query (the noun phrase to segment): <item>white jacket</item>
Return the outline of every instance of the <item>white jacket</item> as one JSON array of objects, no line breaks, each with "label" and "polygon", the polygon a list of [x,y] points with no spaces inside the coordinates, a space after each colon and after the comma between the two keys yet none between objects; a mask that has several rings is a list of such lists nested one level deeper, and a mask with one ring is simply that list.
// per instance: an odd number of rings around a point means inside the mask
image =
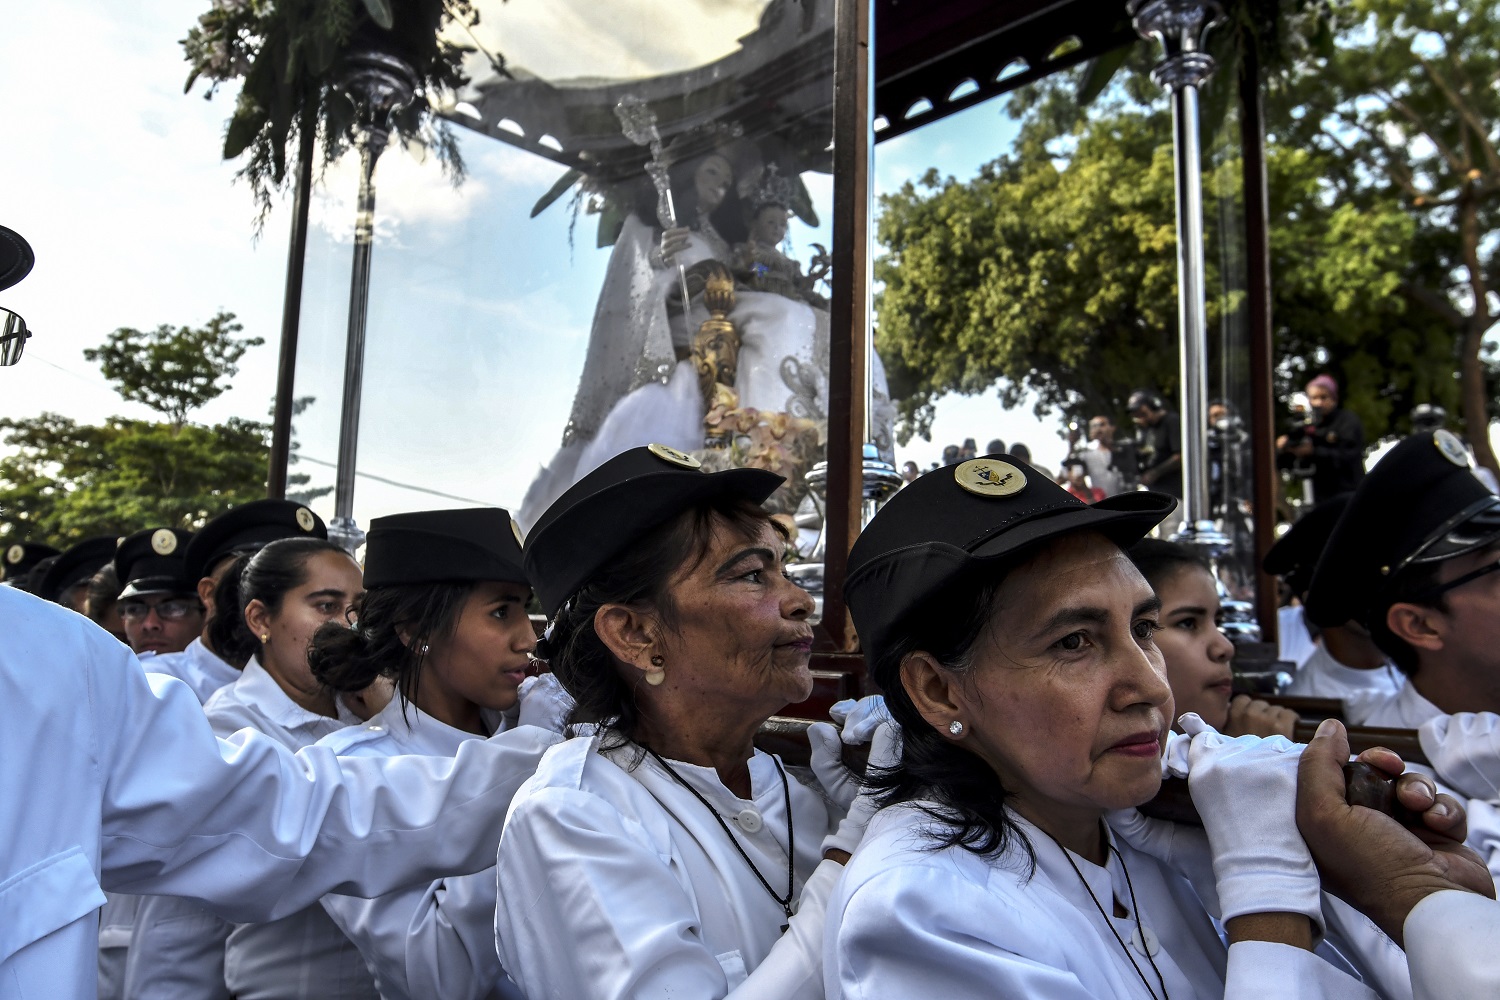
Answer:
[{"label": "white jacket", "polygon": [[104,900],[100,885],[121,892],[182,894],[208,902],[231,920],[264,921],[297,911],[331,891],[376,895],[450,874],[479,870],[493,862],[496,832],[525,769],[505,737],[468,743],[454,759],[341,760],[324,748],[310,747],[294,755],[271,739],[251,732],[217,741],[192,690],[172,678],[146,675],[131,651],[82,616],[11,588],[0,588],[0,977],[2,1000],[88,1000],[96,995],[97,910]]},{"label": "white jacket", "polygon": [[[496,873],[493,867],[474,874],[445,879],[371,899],[339,895],[324,896],[322,903],[329,916],[358,947],[373,972],[383,1000],[483,1000],[526,1000],[502,970],[495,946]],[[396,696],[363,726],[347,728],[324,738],[320,744],[343,756],[451,755],[478,737],[449,726]],[[560,737],[538,740],[536,759],[527,776],[548,745]],[[545,731],[533,728],[528,731],[541,736]],[[504,725],[497,716],[486,721]]]},{"label": "white jacket", "polygon": [[[827,1000],[879,1000],[896,997],[972,997],[1092,1000],[1102,997],[1142,1000],[1165,993],[1175,1000],[1234,998],[1375,998],[1375,992],[1309,951],[1265,942],[1241,942],[1228,948],[1186,877],[1112,836],[1118,852],[1103,869],[1073,854],[1076,873],[1061,847],[1026,821],[1017,819],[1036,852],[1036,872],[1031,873],[1023,852],[1013,849],[994,862],[957,847],[934,850],[925,830],[934,822],[913,804],[886,808],[876,815],[829,903],[824,963]],[[1089,892],[1108,910],[1118,900],[1131,915],[1103,917]]]}]

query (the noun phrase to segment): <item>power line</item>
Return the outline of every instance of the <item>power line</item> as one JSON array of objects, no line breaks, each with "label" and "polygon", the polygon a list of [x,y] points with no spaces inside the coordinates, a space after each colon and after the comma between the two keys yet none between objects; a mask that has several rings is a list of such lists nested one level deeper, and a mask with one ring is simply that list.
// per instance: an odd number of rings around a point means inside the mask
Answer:
[{"label": "power line", "polygon": [[[356,476],[404,489],[452,500],[484,506],[500,506],[489,501],[465,497],[403,482],[366,472],[356,471]],[[311,457],[297,452],[294,456],[293,461],[305,461],[331,468],[338,468],[336,463]]]}]

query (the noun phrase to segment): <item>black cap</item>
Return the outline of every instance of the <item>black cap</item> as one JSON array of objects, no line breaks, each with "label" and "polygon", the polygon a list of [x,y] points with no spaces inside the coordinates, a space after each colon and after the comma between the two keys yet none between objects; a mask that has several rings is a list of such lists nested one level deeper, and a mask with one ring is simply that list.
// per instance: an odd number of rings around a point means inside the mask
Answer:
[{"label": "black cap", "polygon": [[1328,499],[1307,510],[1269,549],[1263,561],[1263,568],[1266,573],[1284,578],[1293,593],[1300,596],[1306,594],[1319,559],[1327,544],[1336,524],[1353,496],[1352,492],[1346,492]]},{"label": "black cap", "polygon": [[59,550],[49,545],[32,542],[19,542],[6,545],[0,551],[0,581],[10,582],[14,586],[22,586],[32,570],[43,559],[60,554]]},{"label": "black cap", "polygon": [[0,290],[8,289],[18,283],[28,275],[35,263],[34,253],[26,240],[12,230],[0,225]]},{"label": "black cap", "polygon": [[405,513],[373,519],[368,533],[363,580],[367,588],[394,585],[465,581],[489,581],[528,582],[523,567],[519,532],[508,512],[499,508],[465,508]]},{"label": "black cap", "polygon": [[1390,582],[1407,566],[1437,562],[1479,549],[1500,536],[1500,501],[1473,475],[1467,450],[1452,432],[1441,430],[1412,435],[1399,443],[1377,462],[1358,487],[1333,532],[1311,580],[1306,611],[1314,622],[1326,628],[1354,620],[1366,623],[1389,606]]},{"label": "black cap", "polygon": [[183,554],[186,577],[194,582],[209,575],[215,564],[225,557],[258,550],[272,541],[288,538],[310,537],[327,540],[327,526],[311,509],[297,502],[283,499],[263,499],[248,502],[230,509],[212,519],[193,535]]},{"label": "black cap", "polygon": [[114,536],[98,536],[78,543],[65,550],[56,559],[42,577],[35,591],[36,595],[50,601],[59,602],[64,594],[78,584],[86,582],[100,569],[112,561],[120,539]]},{"label": "black cap", "polygon": [[121,540],[114,556],[114,567],[122,586],[121,599],[147,594],[170,593],[188,594],[196,592],[196,578],[189,580],[185,571],[184,552],[192,537],[192,532],[163,527],[139,531]]},{"label": "black cap", "polygon": [[761,504],[786,480],[763,469],[737,468],[707,474],[694,457],[658,443],[622,452],[579,480],[543,512],[526,540],[525,568],[546,614],[550,617],[606,563],[631,546],[639,537],[705,500],[730,495]]},{"label": "black cap", "polygon": [[1082,530],[1098,530],[1124,548],[1140,539],[1176,508],[1176,499],[1156,492],[1126,492],[1088,505],[1077,499],[1046,475],[1011,456],[991,456],[932,471],[899,491],[866,526],[851,550],[844,594],[868,661],[874,663],[899,634],[901,622],[958,577],[979,567],[1013,560],[1058,536]]}]

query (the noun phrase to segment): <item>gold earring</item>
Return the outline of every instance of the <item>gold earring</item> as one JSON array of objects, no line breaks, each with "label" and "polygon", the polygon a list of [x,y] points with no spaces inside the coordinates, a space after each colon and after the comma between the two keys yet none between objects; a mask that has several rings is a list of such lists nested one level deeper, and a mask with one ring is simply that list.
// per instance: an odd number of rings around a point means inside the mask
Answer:
[{"label": "gold earring", "polygon": [[652,686],[659,686],[665,681],[664,658],[659,655],[654,655],[650,658],[651,668],[645,671],[645,681]]},{"label": "gold earring", "polygon": [[260,640],[262,644],[267,644],[269,640],[269,634],[265,633],[260,635]]}]

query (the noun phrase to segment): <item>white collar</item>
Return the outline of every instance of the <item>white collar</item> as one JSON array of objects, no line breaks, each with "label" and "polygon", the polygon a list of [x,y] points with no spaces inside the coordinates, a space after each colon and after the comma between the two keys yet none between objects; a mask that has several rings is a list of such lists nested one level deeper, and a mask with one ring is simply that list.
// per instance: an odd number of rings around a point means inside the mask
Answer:
[{"label": "white collar", "polygon": [[[316,724],[326,725],[330,721],[327,717],[308,711],[289,697],[274,678],[259,663],[257,657],[251,656],[234,686],[242,700],[259,708],[271,721],[290,729]],[[338,720],[348,724],[359,723],[358,719],[347,712],[342,700],[335,698]]]},{"label": "white collar", "polygon": [[[365,729],[383,729],[402,752],[407,754],[433,756],[454,756],[463,742],[483,737],[456,728],[424,712],[414,702],[404,701],[398,694],[365,725]],[[485,711],[484,716],[487,724],[493,723],[492,713]],[[502,726],[495,726],[495,732],[501,731]]]}]

